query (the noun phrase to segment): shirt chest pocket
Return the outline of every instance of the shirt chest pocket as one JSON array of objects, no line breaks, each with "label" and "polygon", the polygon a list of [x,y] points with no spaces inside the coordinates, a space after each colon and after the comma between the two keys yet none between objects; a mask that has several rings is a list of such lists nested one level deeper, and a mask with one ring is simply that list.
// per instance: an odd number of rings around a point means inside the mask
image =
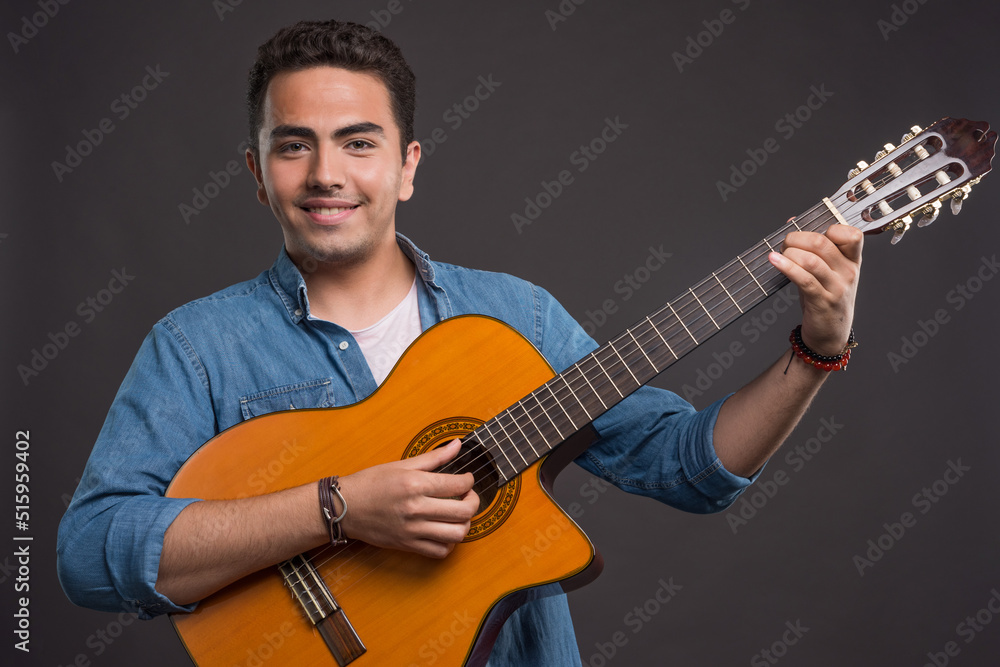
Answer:
[{"label": "shirt chest pocket", "polygon": [[243,418],[247,419],[277,411],[293,409],[331,407],[335,405],[335,401],[332,391],[332,378],[320,379],[279,386],[245,396],[240,397],[240,404]]}]

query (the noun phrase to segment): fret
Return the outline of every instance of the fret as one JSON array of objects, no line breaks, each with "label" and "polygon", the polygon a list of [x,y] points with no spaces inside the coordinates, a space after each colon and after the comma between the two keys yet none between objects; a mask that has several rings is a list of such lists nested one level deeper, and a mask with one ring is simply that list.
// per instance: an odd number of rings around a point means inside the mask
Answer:
[{"label": "fret", "polygon": [[[520,433],[522,437],[529,446],[535,456],[536,460],[538,456],[538,452],[535,449],[530,438],[528,436],[524,431],[518,419],[514,417],[514,408],[521,404],[519,403],[505,411],[509,417],[511,421]],[[515,444],[515,449],[518,449],[518,452],[524,460],[524,454]],[[526,464],[530,462],[525,459]]]},{"label": "fret", "polygon": [[674,356],[675,360],[679,359],[678,355],[674,351],[662,334],[652,321],[649,316],[645,318],[650,325],[659,337],[663,342],[669,352]]},{"label": "fret", "polygon": [[767,238],[764,238],[763,240],[764,242],[772,252],[776,252],[769,242],[768,242]]},{"label": "fret", "polygon": [[[506,461],[512,473],[511,475],[505,474],[499,465],[500,461],[495,455],[493,457],[497,464],[495,467],[500,475],[504,477],[505,482],[510,480],[518,471],[510,459],[499,441],[489,428],[490,420],[484,423],[480,428],[484,430],[489,438],[493,441],[494,449],[498,449],[500,453]],[[480,443],[489,449],[487,443],[480,437]]]},{"label": "fret", "polygon": [[599,392],[593,386],[588,377],[586,372],[582,370],[581,364],[583,360],[574,365],[580,370],[581,375],[587,383],[591,390],[593,392],[600,402],[605,411],[609,408],[605,403]]},{"label": "fret", "polygon": [[649,357],[643,349],[632,333],[630,328],[627,332],[634,342],[639,350],[653,369],[655,375],[659,373],[659,371],[656,366]]},{"label": "fret", "polygon": [[789,220],[790,223],[795,226],[798,231],[802,231],[801,227],[800,227],[796,221],[796,218],[793,218]]},{"label": "fret", "polygon": [[614,352],[623,365],[637,385],[641,386],[642,384],[636,377],[629,366],[621,355],[619,351],[615,345],[611,345],[610,347]]},{"label": "fret", "polygon": [[510,418],[509,411],[505,411],[496,416],[492,421],[498,425],[506,438],[513,448],[521,458],[526,467],[528,463],[524,456],[503,424],[501,420],[503,416],[507,415]]},{"label": "fret", "polygon": [[[551,416],[546,409],[542,401],[533,393],[530,395],[533,396],[544,414],[549,421],[556,430],[557,434],[561,441],[566,439],[567,436],[562,433],[554,419]],[[548,384],[543,385],[542,389],[548,389]],[[551,393],[551,389],[549,389],[550,395]]]},{"label": "fret", "polygon": [[768,293],[767,292],[757,279],[753,272],[747,266],[744,262],[741,256],[738,255],[737,258],[751,277],[753,280],[761,290],[767,297]]},{"label": "fret", "polygon": [[[517,406],[521,407],[525,414],[528,418],[532,425],[541,437],[547,448],[551,450],[554,446],[549,442],[541,428],[540,428],[531,415],[529,410],[523,405],[523,399],[518,401]],[[537,398],[536,401],[537,404]],[[543,411],[544,414],[544,408]]]},{"label": "fret", "polygon": [[624,398],[624,394],[622,394],[620,390],[599,360],[596,355],[596,351],[590,355],[595,361],[609,381],[618,393],[621,398]]},{"label": "fret", "polygon": [[689,291],[695,299],[699,306],[703,309],[717,329],[721,330],[721,328],[712,316],[708,309],[705,307],[699,298],[695,293],[692,287]]},{"label": "fret", "polygon": [[729,296],[730,300],[734,303],[741,314],[744,312],[740,305],[721,281],[718,277],[714,271],[712,274],[713,276],[722,288],[725,293]]},{"label": "fret", "polygon": [[697,346],[699,344],[698,340],[694,336],[683,321],[678,315],[674,309],[672,303],[668,302],[667,305],[675,317]]},{"label": "fret", "polygon": [[555,393],[551,386],[551,381],[543,385],[548,389],[550,394],[556,402],[559,407],[566,416],[570,423],[573,428],[573,432],[579,429],[569,413],[562,404],[558,397]]},{"label": "fret", "polygon": [[588,421],[592,421],[593,417],[589,413],[586,408],[586,407],[576,394],[572,387],[569,383],[567,377],[568,371],[562,374],[558,377],[562,378],[565,385],[569,390],[575,401],[579,404],[581,408],[587,416]]}]

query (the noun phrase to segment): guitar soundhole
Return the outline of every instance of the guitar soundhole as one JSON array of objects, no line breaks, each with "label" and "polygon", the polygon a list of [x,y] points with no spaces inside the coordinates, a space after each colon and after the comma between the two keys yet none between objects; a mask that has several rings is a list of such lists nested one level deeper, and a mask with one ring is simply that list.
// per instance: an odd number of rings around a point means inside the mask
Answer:
[{"label": "guitar soundhole", "polygon": [[402,458],[410,458],[448,443],[457,438],[465,438],[459,455],[446,465],[441,467],[438,472],[457,474],[471,471],[474,475],[474,487],[480,502],[476,515],[472,520],[469,533],[464,541],[468,542],[484,538],[499,529],[512,514],[520,494],[521,486],[521,475],[516,476],[508,481],[503,480],[488,450],[472,437],[466,437],[483,424],[482,420],[471,417],[455,417],[441,420],[429,425],[414,437],[405,449]]},{"label": "guitar soundhole", "polygon": [[442,467],[441,472],[460,474],[472,472],[475,478],[473,489],[479,497],[480,503],[476,514],[480,514],[490,507],[496,496],[500,479],[489,453],[476,441],[464,441],[462,445],[459,455],[449,463]]}]

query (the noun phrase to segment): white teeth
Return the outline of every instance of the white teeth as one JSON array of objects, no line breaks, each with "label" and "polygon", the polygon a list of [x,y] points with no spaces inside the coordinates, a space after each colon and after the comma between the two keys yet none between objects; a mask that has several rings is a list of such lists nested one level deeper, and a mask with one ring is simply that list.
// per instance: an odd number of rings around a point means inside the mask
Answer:
[{"label": "white teeth", "polygon": [[322,207],[320,208],[313,208],[307,209],[313,212],[318,213],[322,215],[335,215],[355,207],[351,207],[331,208]]}]

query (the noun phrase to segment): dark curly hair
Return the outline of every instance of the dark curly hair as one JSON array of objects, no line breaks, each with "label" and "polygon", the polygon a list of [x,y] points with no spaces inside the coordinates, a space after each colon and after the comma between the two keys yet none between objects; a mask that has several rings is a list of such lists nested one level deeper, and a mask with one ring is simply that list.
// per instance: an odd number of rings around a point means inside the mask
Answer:
[{"label": "dark curly hair", "polygon": [[247,95],[251,149],[258,160],[260,152],[259,133],[262,122],[262,107],[268,84],[275,75],[284,71],[294,71],[326,65],[353,71],[370,73],[378,77],[388,89],[395,121],[400,131],[402,156],[405,163],[407,146],[414,138],[414,119],[416,102],[415,77],[396,44],[376,31],[360,24],[331,20],[327,21],[303,21],[282,29],[258,48],[257,58],[250,70]]}]

